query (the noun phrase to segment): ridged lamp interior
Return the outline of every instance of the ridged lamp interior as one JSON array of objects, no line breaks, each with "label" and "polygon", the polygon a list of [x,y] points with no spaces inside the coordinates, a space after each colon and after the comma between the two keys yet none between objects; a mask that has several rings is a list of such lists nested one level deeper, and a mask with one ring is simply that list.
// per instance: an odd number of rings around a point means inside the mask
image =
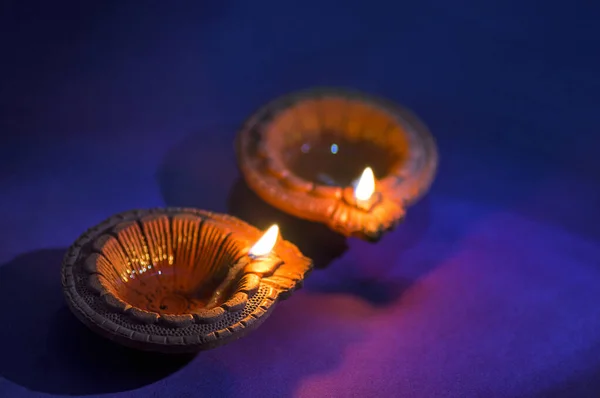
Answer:
[{"label": "ridged lamp interior", "polygon": [[[195,217],[177,216],[170,219],[166,216],[131,222],[122,226],[110,235],[104,235],[100,240],[100,256],[97,261],[97,269],[100,276],[100,282],[108,292],[134,307],[161,314],[186,314],[200,308],[222,304],[221,301],[210,301],[219,285],[224,281],[230,268],[242,255],[240,242],[230,238],[231,234],[215,223]],[[234,278],[227,288],[233,294],[242,279]],[[227,293],[219,297],[228,297]]]}]

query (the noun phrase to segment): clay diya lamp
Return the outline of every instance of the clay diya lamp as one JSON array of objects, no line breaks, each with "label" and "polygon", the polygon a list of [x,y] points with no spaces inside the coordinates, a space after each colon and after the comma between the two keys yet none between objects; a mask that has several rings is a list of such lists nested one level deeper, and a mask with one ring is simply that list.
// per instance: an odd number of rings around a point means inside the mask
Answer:
[{"label": "clay diya lamp", "polygon": [[438,160],[436,144],[426,126],[411,112],[389,101],[353,91],[334,89],[314,89],[286,95],[266,105],[250,117],[239,132],[236,143],[238,163],[246,183],[267,203],[297,217],[326,224],[332,229],[346,236],[353,236],[372,241],[378,241],[385,232],[394,228],[404,217],[407,206],[415,202],[428,190],[436,172]]},{"label": "clay diya lamp", "polygon": [[63,291],[70,309],[85,324],[99,334],[123,345],[138,349],[168,353],[192,352],[216,347],[243,336],[261,324],[271,312],[278,301],[287,298],[293,290],[299,287],[313,263],[292,244],[278,237],[278,229],[275,225],[264,233],[234,217],[195,209],[168,208],[132,211],[116,215],[85,232],[68,250],[62,266]]}]

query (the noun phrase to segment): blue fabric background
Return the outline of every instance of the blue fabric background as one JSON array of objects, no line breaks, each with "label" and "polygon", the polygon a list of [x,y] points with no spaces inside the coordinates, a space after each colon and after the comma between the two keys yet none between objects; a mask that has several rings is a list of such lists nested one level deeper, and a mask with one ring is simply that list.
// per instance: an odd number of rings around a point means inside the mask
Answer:
[{"label": "blue fabric background", "polygon": [[[0,84],[0,304],[0,396],[12,398],[73,395],[131,397],[488,397],[600,397],[600,115],[599,5],[591,1],[333,1],[230,1],[198,1],[4,2],[0,20],[2,46]],[[341,242],[324,231],[285,219],[283,233],[301,241],[328,268],[313,272],[302,291],[280,305],[262,327],[244,339],[192,358],[173,359],[131,352],[102,341],[79,324],[66,309],[60,292],[59,267],[65,249],[83,230],[116,212],[141,207],[186,205],[239,214],[262,227],[282,216],[260,204],[239,181],[231,142],[237,127],[252,111],[276,95],[316,85],[349,86],[391,98],[418,112],[438,139],[441,157],[439,174],[430,194],[409,211],[406,222],[376,245],[357,241]]]}]

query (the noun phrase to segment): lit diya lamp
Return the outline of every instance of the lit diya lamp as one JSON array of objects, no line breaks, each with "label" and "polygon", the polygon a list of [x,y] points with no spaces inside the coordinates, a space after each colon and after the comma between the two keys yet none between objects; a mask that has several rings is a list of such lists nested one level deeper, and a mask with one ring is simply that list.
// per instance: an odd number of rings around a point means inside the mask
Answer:
[{"label": "lit diya lamp", "polygon": [[407,206],[419,199],[429,188],[437,171],[438,155],[434,139],[423,123],[409,111],[388,101],[352,91],[333,89],[317,89],[291,94],[275,100],[257,111],[244,125],[238,135],[236,145],[239,166],[248,186],[269,204],[297,217],[326,224],[332,229],[346,236],[353,236],[372,241],[378,241],[384,233],[392,229],[403,219]]},{"label": "lit diya lamp", "polygon": [[306,274],[312,267],[312,261],[301,254],[297,247],[279,237],[278,227],[274,225],[263,234],[255,228],[234,217],[195,209],[168,208],[132,211],[116,215],[87,231],[68,250],[62,266],[63,291],[70,309],[85,324],[99,334],[126,346],[139,349],[169,353],[191,352],[213,348],[238,338],[260,325],[271,312],[278,300],[287,298],[291,292],[300,286]]}]

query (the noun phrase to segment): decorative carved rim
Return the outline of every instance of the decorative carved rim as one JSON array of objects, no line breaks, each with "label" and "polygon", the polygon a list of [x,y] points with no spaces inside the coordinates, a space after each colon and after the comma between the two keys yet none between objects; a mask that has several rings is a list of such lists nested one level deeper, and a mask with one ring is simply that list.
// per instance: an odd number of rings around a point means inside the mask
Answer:
[{"label": "decorative carved rim", "polygon": [[[378,240],[384,232],[394,228],[403,218],[406,207],[414,203],[427,192],[437,171],[438,155],[435,142],[427,127],[411,112],[387,100],[350,90],[330,88],[318,88],[289,94],[278,98],[261,108],[246,121],[236,138],[236,148],[239,167],[249,187],[268,203],[297,217],[326,224],[332,229],[346,236],[354,236],[373,241]],[[293,123],[307,124],[312,123],[318,129],[335,128],[340,107],[346,107],[342,116],[344,123],[360,124],[350,106],[369,109],[382,115],[367,122],[370,129],[400,134],[408,149],[405,160],[377,182],[378,202],[369,209],[358,209],[347,200],[348,196],[347,188],[319,185],[300,177],[287,168],[282,160],[275,141],[287,132],[279,126],[286,125],[293,130]],[[281,116],[286,111],[303,107],[302,112],[296,111],[295,120],[281,121]]]},{"label": "decorative carved rim", "polygon": [[[298,248],[289,242],[280,238],[273,250],[277,258],[265,273],[260,266],[243,273],[233,293],[219,304],[209,309],[199,308],[190,313],[180,314],[162,314],[133,306],[115,295],[104,283],[100,263],[107,259],[100,253],[107,239],[130,225],[167,216],[170,224],[177,217],[199,218],[202,222],[210,222],[228,232],[231,241],[243,248],[251,246],[262,234],[259,230],[234,217],[191,208],[166,208],[164,209],[134,210],[114,215],[81,235],[67,251],[62,266],[62,285],[66,300],[73,313],[85,324],[97,333],[126,346],[138,349],[168,353],[193,352],[212,348],[225,344],[242,336],[262,323],[270,313],[279,299],[286,299],[293,291],[301,286],[304,278],[312,268],[312,261],[302,255]],[[242,249],[233,263],[243,260],[245,253]]]}]

